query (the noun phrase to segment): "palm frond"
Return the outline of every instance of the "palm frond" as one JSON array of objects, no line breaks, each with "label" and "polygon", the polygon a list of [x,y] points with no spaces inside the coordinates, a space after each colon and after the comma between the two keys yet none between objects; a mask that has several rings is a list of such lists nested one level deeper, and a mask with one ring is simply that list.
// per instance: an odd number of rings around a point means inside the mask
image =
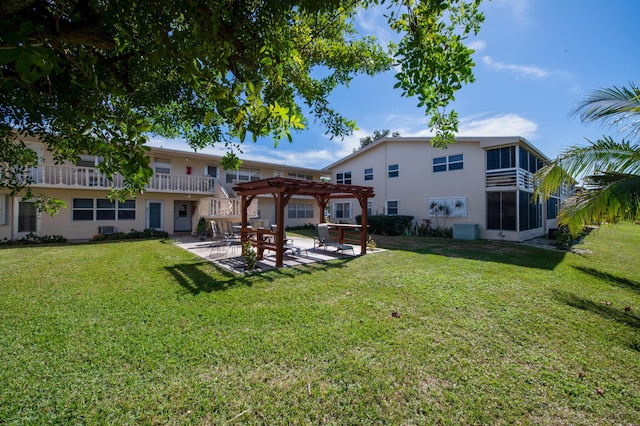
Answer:
[{"label": "palm frond", "polygon": [[640,133],[640,88],[630,81],[629,87],[615,87],[597,90],[576,105],[573,115],[578,115],[582,121],[587,122],[598,121],[605,125],[610,125],[618,127],[618,131],[623,134],[635,137]]},{"label": "palm frond", "polygon": [[539,181],[539,186],[535,193],[547,198],[563,184],[577,182],[585,177],[607,172],[640,175],[640,144],[632,144],[627,141],[616,142],[611,138],[606,136],[594,142],[589,141],[589,146],[573,146],[562,153],[554,160],[538,171],[536,176]]},{"label": "palm frond", "polygon": [[633,174],[629,174],[613,172],[608,172],[597,175],[589,176],[585,179],[585,188],[574,196],[566,201],[561,210],[558,217],[559,223],[566,224],[572,233],[576,234],[586,225],[604,222],[615,223],[623,219],[635,220],[640,218],[640,176]]}]

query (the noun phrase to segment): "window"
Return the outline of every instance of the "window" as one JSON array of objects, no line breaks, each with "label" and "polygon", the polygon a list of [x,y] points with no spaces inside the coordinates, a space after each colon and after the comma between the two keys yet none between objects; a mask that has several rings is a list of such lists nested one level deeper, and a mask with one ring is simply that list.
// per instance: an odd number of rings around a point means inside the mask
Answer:
[{"label": "window", "polygon": [[367,213],[369,216],[373,215],[373,202],[371,201],[367,201]]},{"label": "window", "polygon": [[542,206],[538,199],[532,203],[532,193],[521,191],[519,193],[519,230],[522,231],[539,228],[542,226]]},{"label": "window", "polygon": [[6,210],[7,202],[7,195],[5,194],[0,194],[0,225],[6,225],[7,223],[7,214]]},{"label": "window", "polygon": [[94,210],[94,199],[74,198],[72,201],[72,221],[94,221],[94,216],[93,212]]},{"label": "window", "polygon": [[556,219],[558,214],[558,201],[560,201],[556,198],[549,198],[547,201],[547,219]]},{"label": "window", "polygon": [[519,147],[519,167],[532,173],[536,173],[539,169],[543,167],[544,163],[542,160],[537,157],[532,153],[521,147]]},{"label": "window", "polygon": [[458,170],[463,170],[463,154],[458,154],[456,155],[434,158],[432,163],[433,165],[433,173],[440,172]]},{"label": "window", "polygon": [[154,165],[154,167],[155,173],[170,174],[171,172],[171,164],[170,159],[166,158],[155,158]]},{"label": "window", "polygon": [[256,169],[240,169],[238,170],[230,170],[226,171],[225,177],[226,183],[234,183],[234,181],[247,182],[252,181],[256,181],[260,179],[260,171]]},{"label": "window", "polygon": [[487,229],[516,231],[516,192],[489,192],[487,195]]},{"label": "window", "polygon": [[387,200],[386,203],[386,214],[389,215],[398,215],[399,213],[399,201],[397,200]]},{"label": "window", "polygon": [[297,218],[314,218],[314,211],[313,204],[305,203],[288,203],[288,218],[292,219]]},{"label": "window", "polygon": [[507,147],[487,150],[487,170],[491,170],[507,168],[512,168],[516,167],[515,160],[515,146]]},{"label": "window", "polygon": [[115,220],[116,216],[116,208],[115,210],[116,205],[114,201],[107,199],[96,199],[96,220]]},{"label": "window", "polygon": [[74,198],[72,201],[72,221],[116,220],[135,220],[136,214],[136,200],[114,201],[107,199],[98,199]]},{"label": "window", "polygon": [[288,175],[288,177],[296,179],[307,180],[313,180],[313,176],[304,174],[302,173],[289,172]]},{"label": "window", "polygon": [[118,201],[117,212],[117,220],[135,220],[136,205],[136,201],[132,199],[128,200],[123,201],[125,202]]},{"label": "window", "polygon": [[373,180],[374,175],[373,174],[373,168],[369,168],[364,170],[364,180],[367,181]]},{"label": "window", "polygon": [[388,177],[390,178],[394,178],[399,176],[399,168],[398,164],[394,164],[396,165],[389,165],[388,168]]},{"label": "window", "polygon": [[98,165],[98,160],[97,156],[80,154],[78,159],[76,163],[77,166],[82,167],[94,167]]},{"label": "window", "polygon": [[336,180],[337,184],[351,184],[352,180],[352,173],[350,172],[345,172],[343,173],[338,173],[336,176]]},{"label": "window", "polygon": [[351,217],[351,204],[352,203],[349,202],[345,203],[334,203],[334,212],[333,217],[337,219],[350,219]]},{"label": "window", "polygon": [[433,158],[433,171],[434,173],[439,172],[444,172],[447,170],[446,161],[447,163],[447,156],[443,157]]}]

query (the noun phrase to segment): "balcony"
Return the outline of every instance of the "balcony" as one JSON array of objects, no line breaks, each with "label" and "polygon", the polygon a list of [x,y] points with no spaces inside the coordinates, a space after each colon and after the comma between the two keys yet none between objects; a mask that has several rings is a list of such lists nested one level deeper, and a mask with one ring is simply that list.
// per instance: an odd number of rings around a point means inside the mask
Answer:
[{"label": "balcony", "polygon": [[486,187],[517,187],[529,191],[533,191],[537,184],[534,174],[522,169],[512,168],[514,169],[506,169],[494,171],[488,171],[486,174]]},{"label": "balcony", "polygon": [[[25,172],[25,176],[29,176],[33,181],[32,186],[37,187],[80,189],[107,189],[114,188],[118,189],[123,187],[123,179],[122,175],[116,175],[109,179],[96,168],[59,165],[49,165],[41,164],[35,167],[28,168]],[[144,190],[150,192],[204,194],[212,195],[215,190],[215,178],[204,176],[180,175],[155,173]]]}]

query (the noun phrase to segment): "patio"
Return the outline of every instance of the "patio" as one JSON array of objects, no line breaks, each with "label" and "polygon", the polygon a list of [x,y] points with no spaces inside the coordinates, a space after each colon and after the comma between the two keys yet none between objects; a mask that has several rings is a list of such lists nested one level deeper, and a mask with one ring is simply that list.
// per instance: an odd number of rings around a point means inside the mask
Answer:
[{"label": "patio", "polygon": [[[238,273],[245,273],[245,260],[241,253],[241,246],[237,244],[226,247],[214,247],[211,239],[203,241],[194,236],[188,235],[173,235],[176,245],[231,272]],[[314,250],[314,242],[313,238],[295,237],[294,242],[295,246],[301,248],[300,254],[294,254],[290,251],[286,251],[283,257],[283,267],[292,267],[338,259],[346,259],[358,256],[349,251],[345,254],[337,252],[331,248],[316,247]],[[276,252],[267,249],[262,260],[258,260],[257,267],[259,272],[276,268]],[[355,247],[356,254],[359,248]]]}]

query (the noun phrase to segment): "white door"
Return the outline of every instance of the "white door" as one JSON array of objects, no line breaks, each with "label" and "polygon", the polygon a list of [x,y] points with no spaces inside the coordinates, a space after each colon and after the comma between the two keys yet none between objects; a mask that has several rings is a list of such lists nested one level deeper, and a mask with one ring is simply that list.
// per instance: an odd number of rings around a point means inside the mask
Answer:
[{"label": "white door", "polygon": [[163,219],[163,201],[147,201],[146,206],[146,228],[151,229],[163,231],[164,230]]},{"label": "white door", "polygon": [[19,198],[16,198],[14,204],[14,212],[18,214],[13,223],[15,239],[23,238],[29,234],[40,235],[40,228],[41,214],[37,210],[35,203],[31,201],[23,201]]},{"label": "white door", "polygon": [[192,226],[191,201],[174,201],[174,232],[188,232],[192,231]]}]

